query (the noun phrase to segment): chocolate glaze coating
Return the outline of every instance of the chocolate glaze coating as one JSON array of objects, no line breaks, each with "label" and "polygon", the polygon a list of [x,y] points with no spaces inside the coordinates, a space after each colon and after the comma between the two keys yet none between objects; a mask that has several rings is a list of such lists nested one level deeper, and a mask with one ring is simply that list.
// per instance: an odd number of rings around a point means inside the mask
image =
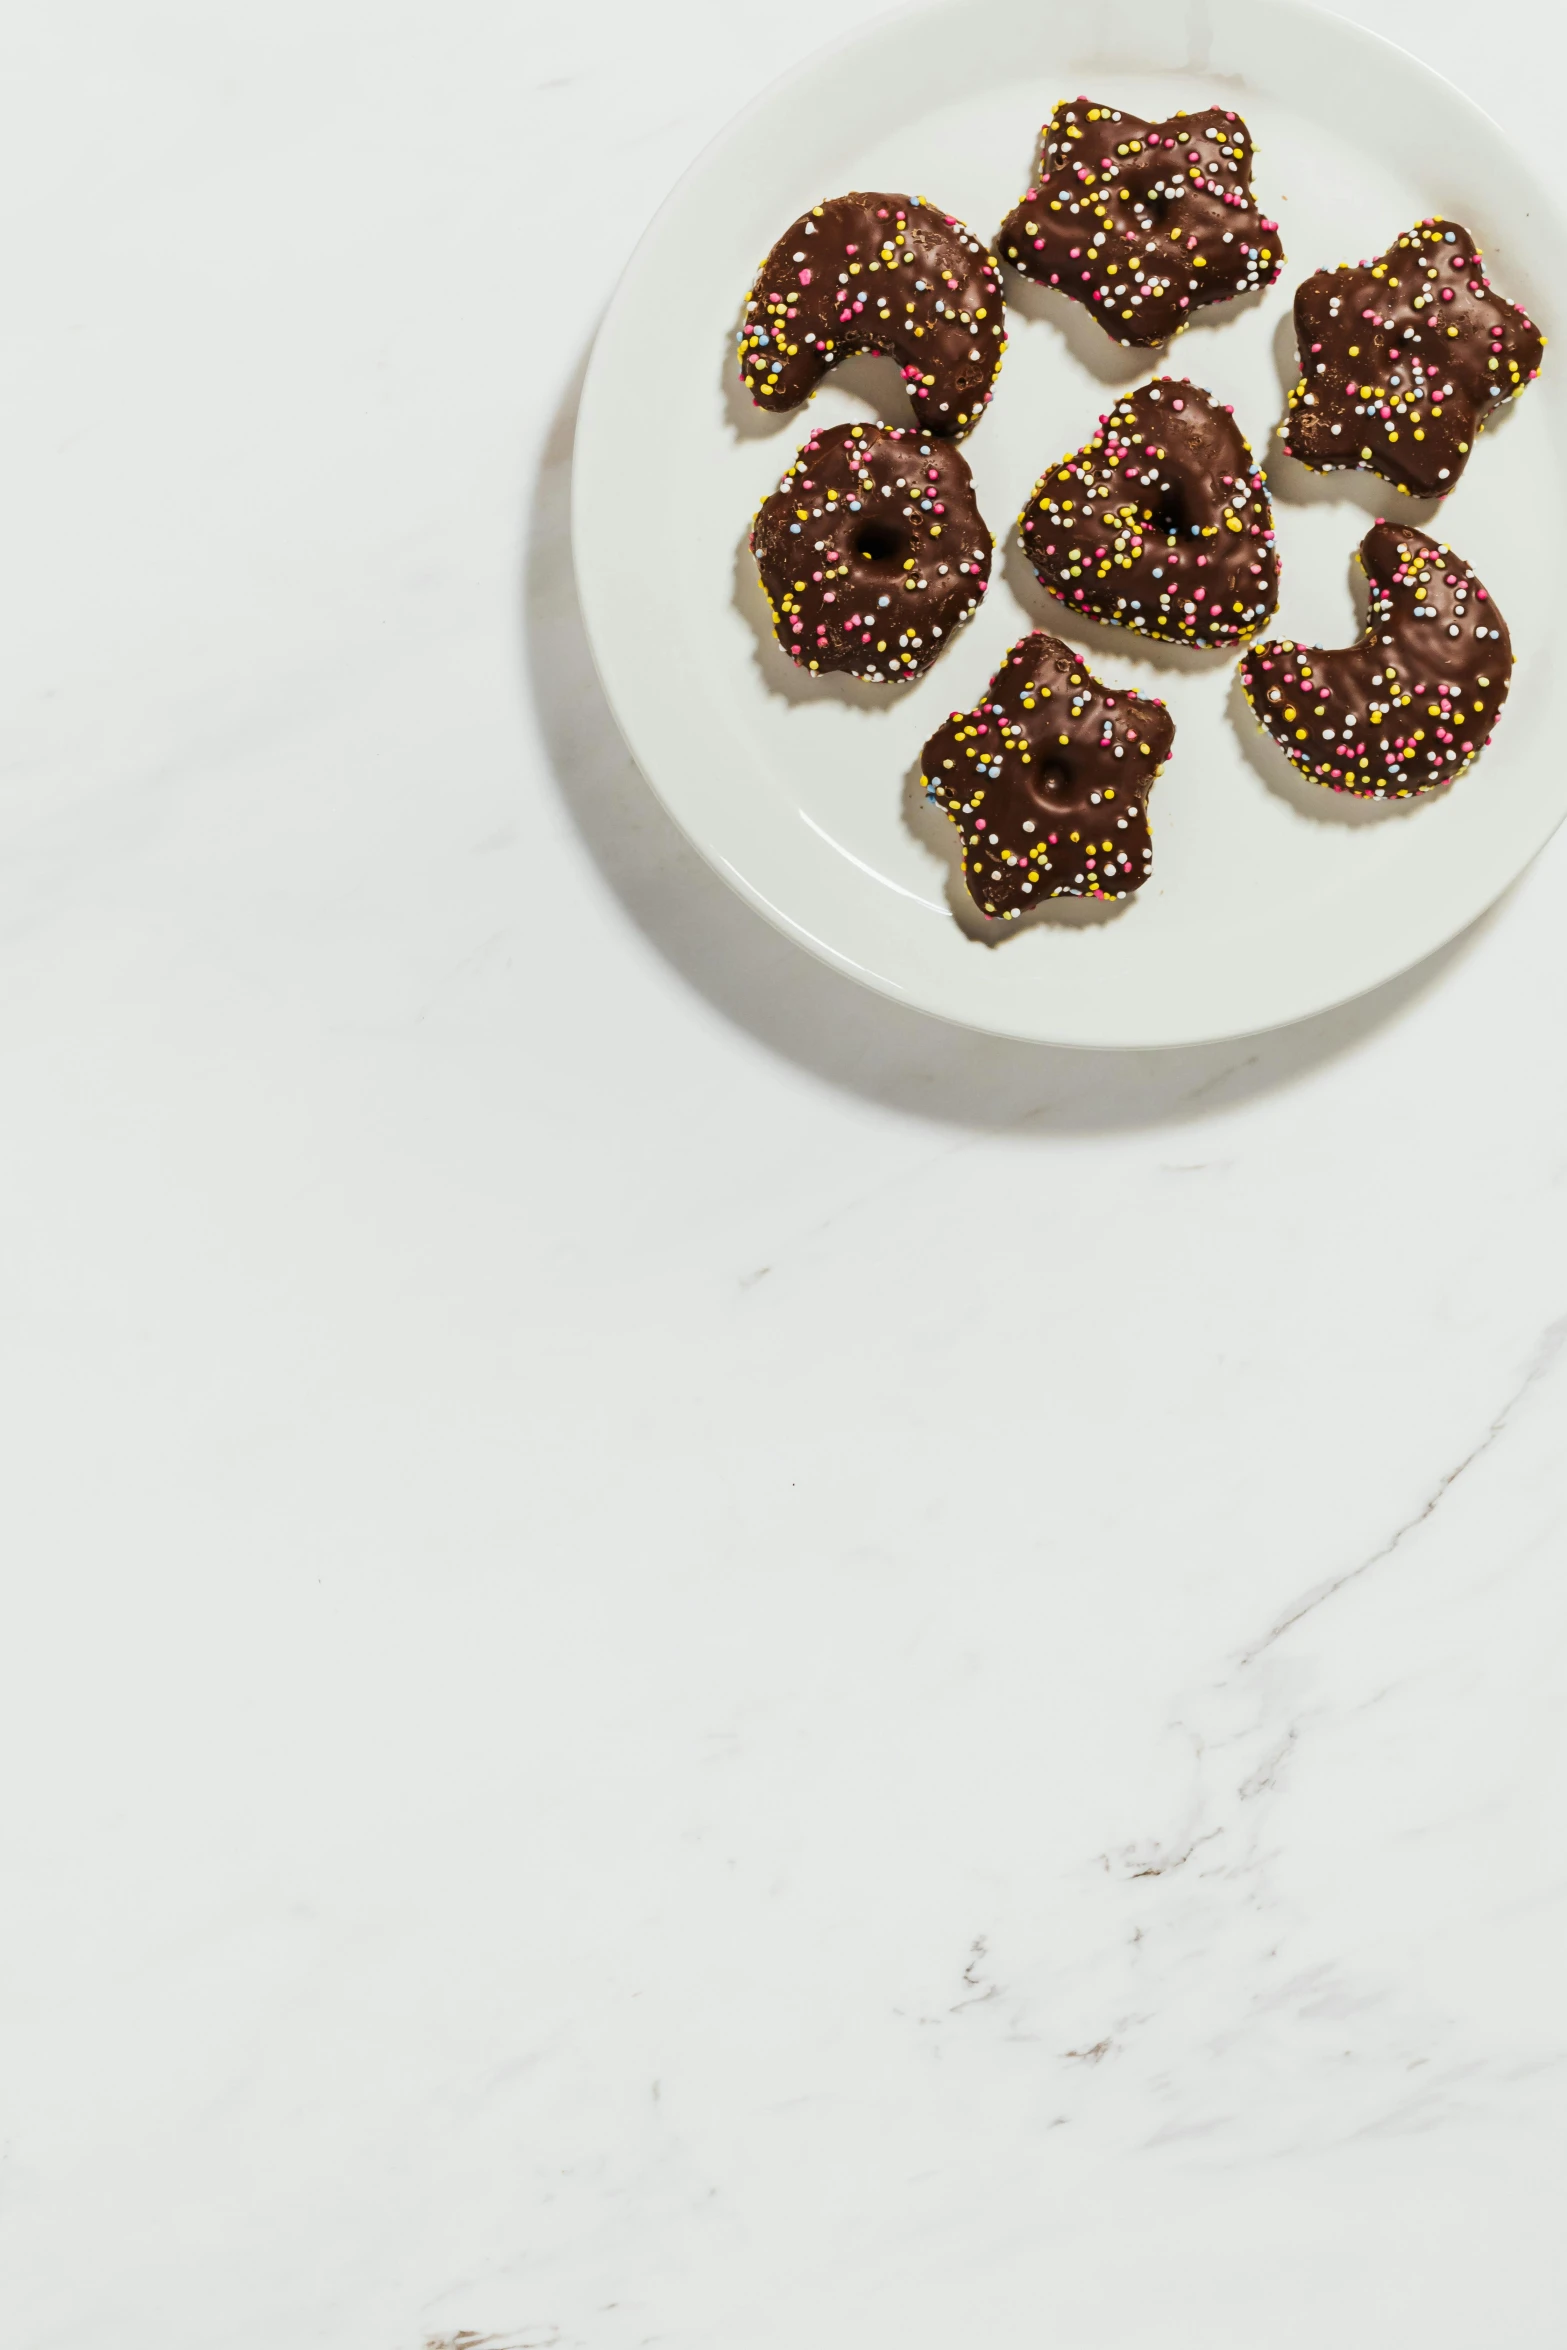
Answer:
[{"label": "chocolate glaze coating", "polygon": [[1435,218],[1418,223],[1372,261],[1314,273],[1297,290],[1294,307],[1301,373],[1280,435],[1293,456],[1315,470],[1373,470],[1402,491],[1424,496],[1445,494],[1458,481],[1487,412],[1518,393],[1539,370],[1545,340],[1524,312],[1491,291],[1472,237],[1458,224]]},{"label": "chocolate glaze coating", "polygon": [[1305,776],[1331,789],[1374,799],[1405,798],[1454,782],[1488,741],[1509,689],[1513,658],[1507,624],[1470,567],[1425,533],[1379,520],[1357,551],[1371,589],[1368,622],[1361,643],[1339,651],[1297,645],[1291,640],[1271,640],[1248,650],[1240,666],[1245,692],[1261,724]]},{"label": "chocolate glaze coating", "polygon": [[1153,123],[1081,98],[1059,104],[1041,134],[1042,152],[1035,183],[1000,226],[997,251],[1022,273],[1084,304],[1106,331],[1128,346],[1152,346],[1168,340],[1200,309],[1274,282],[1284,259],[1277,223],[1258,211],[1251,194],[1252,144],[1246,122],[1228,109],[1212,107]]},{"label": "chocolate glaze coating", "polygon": [[1188,381],[1166,377],[1118,400],[1091,441],[1041,476],[1019,520],[1020,542],[1043,586],[1074,610],[1164,641],[1205,648],[1236,642],[1263,626],[1277,606],[1278,572],[1271,505],[1262,475],[1228,408]]},{"label": "chocolate glaze coating", "polygon": [[971,430],[989,401],[1007,341],[1000,273],[984,246],[962,223],[905,194],[851,193],[815,207],[790,226],[763,262],[747,302],[739,339],[740,375],[756,404],[776,412],[794,408],[806,399],[829,368],[856,352],[885,352],[899,361],[917,421],[929,432],[953,438]]},{"label": "chocolate glaze coating", "polygon": [[929,668],[951,632],[976,609],[989,581],[993,542],[975,504],[969,467],[955,446],[919,429],[860,424],[822,429],[807,439],[777,491],[761,503],[749,537],[780,643],[798,665],[812,671],[844,671],[874,683],[905,683]]},{"label": "chocolate glaze coating", "polygon": [[965,884],[979,909],[998,920],[1014,919],[1049,897],[1123,898],[1144,884],[1153,860],[1147,817],[1147,791],[1174,744],[1174,723],[1162,702],[1103,686],[1080,657],[1056,637],[1037,631],[1013,646],[976,709],[954,713],[924,746],[922,780],[930,799],[944,808],[962,837]]}]

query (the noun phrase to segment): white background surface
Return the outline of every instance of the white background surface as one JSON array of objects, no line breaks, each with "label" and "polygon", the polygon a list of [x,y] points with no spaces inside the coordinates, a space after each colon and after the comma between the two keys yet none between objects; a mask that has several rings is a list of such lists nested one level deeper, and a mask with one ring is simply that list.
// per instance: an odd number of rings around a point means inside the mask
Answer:
[{"label": "white background surface", "polygon": [[[779,940],[696,864],[630,770],[593,688],[572,603],[563,507],[575,381],[614,273],[675,173],[767,76],[857,14],[852,0],[595,11],[289,0],[265,7],[54,5],[10,12],[5,36],[5,731],[0,879],[4,1919],[0,2337],[32,2350],[413,2350],[472,2331],[515,2350],[1320,2350],[1545,2350],[1562,2332],[1564,1846],[1567,848],[1558,843],[1478,933],[1409,983],[1302,1031],[1166,1057],[1082,1058],[950,1032],[853,989]],[[1563,40],[1553,18],[1494,10],[1384,5],[1374,14],[1527,136],[1557,143]]]}]

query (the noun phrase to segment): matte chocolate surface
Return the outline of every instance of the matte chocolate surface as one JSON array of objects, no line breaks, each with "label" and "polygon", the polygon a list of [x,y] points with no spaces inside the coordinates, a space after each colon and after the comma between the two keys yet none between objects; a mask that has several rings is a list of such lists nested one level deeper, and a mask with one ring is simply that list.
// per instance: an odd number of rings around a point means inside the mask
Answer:
[{"label": "matte chocolate surface", "polygon": [[1239,641],[1267,622],[1277,605],[1278,571],[1271,506],[1261,473],[1229,410],[1190,382],[1166,377],[1118,400],[1091,441],[1043,475],[1019,519],[1020,542],[1043,586],[1077,612],[1165,641],[1206,648]]},{"label": "matte chocolate surface", "polygon": [[1525,312],[1492,292],[1470,233],[1456,223],[1435,218],[1416,224],[1373,261],[1316,272],[1300,285],[1294,304],[1300,371],[1281,436],[1293,456],[1317,470],[1373,470],[1402,491],[1424,496],[1445,494],[1459,479],[1487,413],[1518,393],[1539,370],[1545,341]]},{"label": "matte chocolate surface", "polygon": [[1367,628],[1360,644],[1336,651],[1274,639],[1248,650],[1240,667],[1245,691],[1258,720],[1302,773],[1330,789],[1376,799],[1405,798],[1454,782],[1488,741],[1508,691],[1513,660],[1507,624],[1469,566],[1421,531],[1380,520],[1360,544],[1359,557],[1371,588]]},{"label": "matte chocolate surface", "polygon": [[998,253],[1021,272],[1083,304],[1108,332],[1125,345],[1152,346],[1170,339],[1198,310],[1273,283],[1284,259],[1277,223],[1260,213],[1251,196],[1252,144],[1246,123],[1232,111],[1216,106],[1154,122],[1080,98],[1059,104],[1041,134],[1042,154],[1035,183],[1002,224],[997,240]]},{"label": "matte chocolate surface", "polygon": [[760,507],[749,536],[780,643],[798,665],[810,671],[844,671],[874,683],[905,683],[931,666],[948,635],[974,611],[988,584],[994,543],[975,504],[969,467],[955,446],[919,429],[860,424],[823,429],[806,441],[779,487]]},{"label": "matte chocolate surface", "polygon": [[904,194],[852,193],[814,207],[787,230],[763,262],[748,300],[739,338],[740,375],[756,404],[778,412],[799,406],[833,365],[856,352],[888,353],[899,362],[917,421],[928,431],[951,438],[971,430],[990,399],[1007,340],[1000,273],[981,241],[960,222]]},{"label": "matte chocolate surface", "polygon": [[1174,743],[1174,723],[1162,702],[1104,686],[1071,648],[1052,635],[1037,631],[1014,645],[976,709],[955,713],[924,745],[922,781],[931,800],[944,808],[962,837],[964,881],[977,906],[996,920],[1013,919],[1052,896],[1122,899],[1145,882],[1153,861],[1147,814],[1147,791]]}]

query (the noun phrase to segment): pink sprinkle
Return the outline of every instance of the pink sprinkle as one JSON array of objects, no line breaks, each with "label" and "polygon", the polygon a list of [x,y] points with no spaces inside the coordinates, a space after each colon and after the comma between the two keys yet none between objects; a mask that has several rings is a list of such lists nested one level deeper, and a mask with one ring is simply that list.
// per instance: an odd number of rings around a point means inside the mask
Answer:
[{"label": "pink sprinkle", "polygon": [[811,281],[812,275],[811,269],[807,267],[801,269],[799,273],[799,280],[802,285],[809,285]]}]

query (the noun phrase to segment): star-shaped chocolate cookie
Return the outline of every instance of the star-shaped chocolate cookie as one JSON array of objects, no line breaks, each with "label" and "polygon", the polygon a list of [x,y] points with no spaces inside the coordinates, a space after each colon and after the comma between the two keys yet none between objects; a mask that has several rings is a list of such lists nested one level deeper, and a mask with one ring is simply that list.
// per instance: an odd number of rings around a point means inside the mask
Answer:
[{"label": "star-shaped chocolate cookie", "polygon": [[1162,702],[1104,686],[1071,648],[1050,634],[1036,631],[1014,645],[976,709],[953,715],[925,744],[921,778],[929,798],[944,809],[962,836],[964,883],[985,915],[1012,921],[1049,897],[1122,899],[1143,885],[1153,860],[1147,814],[1148,790],[1174,743],[1174,723]]},{"label": "star-shaped chocolate cookie", "polygon": [[1545,340],[1524,311],[1492,292],[1469,231],[1450,221],[1434,217],[1416,224],[1373,261],[1316,272],[1301,284],[1294,303],[1300,372],[1280,434],[1293,457],[1316,470],[1352,469],[1377,472],[1400,490],[1420,496],[1444,495],[1458,481],[1486,416],[1538,374]]},{"label": "star-shaped chocolate cookie", "polygon": [[1128,346],[1157,346],[1180,330],[1196,311],[1273,283],[1284,259],[1277,223],[1259,212],[1251,196],[1252,142],[1245,122],[1232,111],[1216,106],[1155,122],[1081,98],[1059,104],[1043,132],[1037,180],[998,231],[997,252],[1020,272],[1082,303],[1109,333]]},{"label": "star-shaped chocolate cookie", "polygon": [[1229,409],[1189,382],[1165,377],[1117,401],[1090,442],[1042,475],[1018,522],[1022,546],[1042,585],[1073,610],[1163,641],[1207,648],[1238,642],[1267,622],[1277,605],[1278,571],[1271,506],[1265,482]]},{"label": "star-shaped chocolate cookie", "polygon": [[1367,627],[1360,644],[1335,651],[1275,639],[1249,649],[1240,665],[1244,690],[1260,723],[1308,779],[1334,790],[1374,799],[1405,799],[1453,782],[1487,743],[1509,689],[1513,658],[1507,624],[1470,567],[1444,546],[1419,531],[1380,520],[1357,551],[1371,589]]}]

